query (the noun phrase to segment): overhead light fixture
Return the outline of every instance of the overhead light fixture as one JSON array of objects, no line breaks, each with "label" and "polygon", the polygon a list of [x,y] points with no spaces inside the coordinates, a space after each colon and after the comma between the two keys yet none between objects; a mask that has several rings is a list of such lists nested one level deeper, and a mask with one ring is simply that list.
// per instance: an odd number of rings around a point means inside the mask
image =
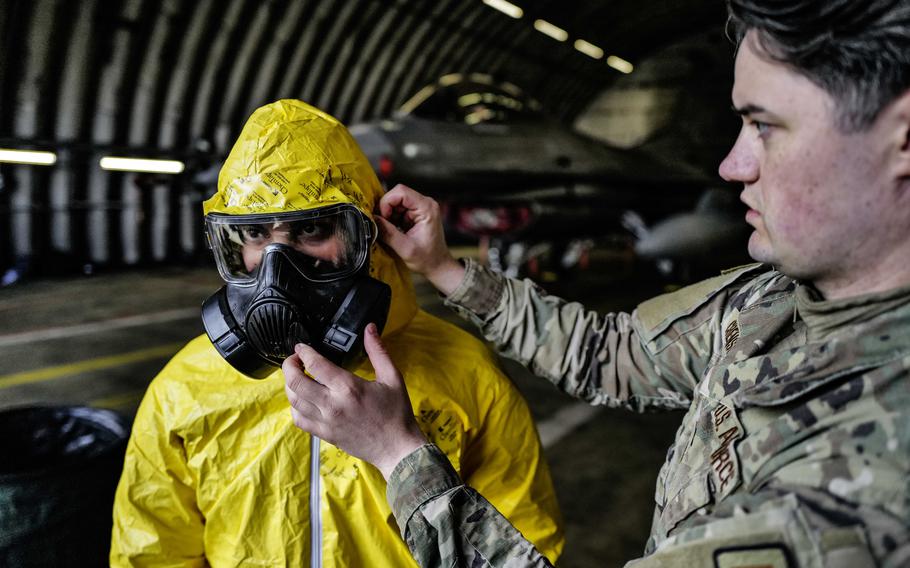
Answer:
[{"label": "overhead light fixture", "polygon": [[626,74],[633,72],[634,67],[631,63],[615,55],[612,55],[607,58],[607,64],[616,70]]},{"label": "overhead light fixture", "polygon": [[579,39],[574,42],[575,49],[595,59],[600,59],[603,57],[604,53],[603,49],[587,41]]},{"label": "overhead light fixture", "polygon": [[409,99],[403,103],[399,109],[399,112],[406,115],[411,113],[420,105],[436,92],[436,87],[432,85],[428,85],[419,90],[418,92]]},{"label": "overhead light fixture", "polygon": [[493,85],[493,78],[491,75],[484,73],[472,73],[467,76],[469,81],[489,85]]},{"label": "overhead light fixture", "polygon": [[460,96],[457,101],[460,107],[466,107],[483,102],[483,95],[479,93],[471,93],[464,95]]},{"label": "overhead light fixture", "polygon": [[522,17],[524,12],[521,8],[505,0],[483,0],[484,4],[489,6],[513,18],[517,19]]},{"label": "overhead light fixture", "polygon": [[440,86],[447,86],[458,83],[463,81],[464,78],[462,74],[458,73],[446,74],[437,81]]},{"label": "overhead light fixture", "polygon": [[508,93],[516,97],[520,97],[524,95],[520,88],[513,84],[508,82],[499,82],[499,87]]},{"label": "overhead light fixture", "polygon": [[538,31],[558,41],[566,41],[568,38],[568,32],[561,28],[541,19],[537,19],[534,23],[534,28]]},{"label": "overhead light fixture", "polygon": [[152,173],[177,174],[183,172],[185,166],[183,162],[172,160],[144,159],[106,156],[101,158],[100,163],[101,168],[107,170]]},{"label": "overhead light fixture", "polygon": [[56,163],[57,157],[55,153],[44,151],[37,151],[10,149],[0,149],[0,162],[11,163],[37,165],[52,165]]}]

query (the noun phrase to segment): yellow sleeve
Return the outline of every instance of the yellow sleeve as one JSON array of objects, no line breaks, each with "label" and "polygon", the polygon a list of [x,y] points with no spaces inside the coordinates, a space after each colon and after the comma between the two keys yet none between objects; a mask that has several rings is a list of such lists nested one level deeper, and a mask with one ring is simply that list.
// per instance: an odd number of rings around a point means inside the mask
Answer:
[{"label": "yellow sleeve", "polygon": [[479,396],[486,403],[478,405],[483,414],[479,430],[469,438],[462,462],[462,475],[464,482],[486,498],[542,553],[554,564],[564,548],[563,523],[550,473],[530,411],[524,399],[509,379],[492,366],[478,370],[478,384],[489,386],[490,391]]},{"label": "yellow sleeve", "polygon": [[111,566],[162,566],[185,567],[206,566],[203,537],[204,520],[196,505],[194,481],[188,466],[183,441],[169,426],[167,416],[173,409],[163,405],[157,393],[163,382],[161,376],[151,385],[138,410],[126,453],[123,471],[115,496],[110,561]]}]

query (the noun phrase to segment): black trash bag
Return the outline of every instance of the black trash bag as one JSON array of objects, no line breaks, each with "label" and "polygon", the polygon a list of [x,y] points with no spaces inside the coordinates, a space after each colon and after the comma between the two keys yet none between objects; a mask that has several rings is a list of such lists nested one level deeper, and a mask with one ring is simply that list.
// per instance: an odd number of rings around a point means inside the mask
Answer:
[{"label": "black trash bag", "polygon": [[0,567],[96,567],[108,566],[114,492],[121,473],[129,428],[127,419],[114,411],[85,407],[26,407],[0,411]]}]

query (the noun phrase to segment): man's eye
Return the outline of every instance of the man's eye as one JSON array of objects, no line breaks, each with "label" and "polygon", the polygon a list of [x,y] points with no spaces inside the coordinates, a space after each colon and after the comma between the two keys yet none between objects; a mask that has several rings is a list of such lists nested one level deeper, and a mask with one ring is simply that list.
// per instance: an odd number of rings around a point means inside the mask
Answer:
[{"label": "man's eye", "polygon": [[767,123],[761,121],[757,121],[753,120],[750,124],[753,126],[760,137],[766,137],[770,132],[772,126]]},{"label": "man's eye", "polygon": [[258,240],[267,237],[267,232],[260,226],[250,225],[252,226],[245,226],[240,229],[242,235],[244,239],[253,240]]},{"label": "man's eye", "polygon": [[331,229],[331,223],[326,221],[317,221],[313,222],[303,222],[295,227],[295,231],[298,236],[308,239],[319,238],[324,238],[330,234]]}]

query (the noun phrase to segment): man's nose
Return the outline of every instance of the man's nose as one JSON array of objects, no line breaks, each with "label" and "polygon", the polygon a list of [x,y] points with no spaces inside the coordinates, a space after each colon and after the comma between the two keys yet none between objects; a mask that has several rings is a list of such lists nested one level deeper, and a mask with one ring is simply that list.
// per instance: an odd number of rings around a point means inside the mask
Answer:
[{"label": "man's nose", "polygon": [[752,183],[758,180],[759,174],[759,163],[754,150],[750,141],[746,140],[745,131],[742,131],[731,149],[719,166],[718,173],[724,180],[729,182]]},{"label": "man's nose", "polygon": [[294,241],[289,233],[281,231],[274,231],[271,235],[271,244],[281,244],[290,246],[294,246]]}]

